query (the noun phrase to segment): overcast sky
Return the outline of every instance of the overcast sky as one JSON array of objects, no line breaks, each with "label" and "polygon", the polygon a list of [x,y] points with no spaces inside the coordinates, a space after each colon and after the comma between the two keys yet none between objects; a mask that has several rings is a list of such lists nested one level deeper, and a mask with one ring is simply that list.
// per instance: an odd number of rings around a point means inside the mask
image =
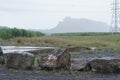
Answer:
[{"label": "overcast sky", "polygon": [[94,20],[101,21],[105,22],[109,24],[110,23],[111,15],[111,10],[110,12],[111,5],[111,1],[113,0],[0,0],[0,25],[3,26],[15,27],[29,29],[48,29],[54,27],[58,24],[58,22],[63,20],[65,17],[69,16],[73,18],[86,18]]}]

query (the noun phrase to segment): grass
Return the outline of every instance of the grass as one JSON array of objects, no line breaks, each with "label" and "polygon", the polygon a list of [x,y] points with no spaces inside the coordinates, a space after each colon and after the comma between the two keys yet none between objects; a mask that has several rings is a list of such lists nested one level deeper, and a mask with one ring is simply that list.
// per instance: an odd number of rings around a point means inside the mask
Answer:
[{"label": "grass", "polygon": [[118,35],[106,35],[104,36],[54,36],[38,37],[30,38],[20,37],[7,40],[4,40],[0,39],[0,45],[7,45],[22,46],[48,46],[61,47],[76,46],[99,46],[108,48],[112,48],[115,49],[120,48],[120,36]]},{"label": "grass", "polygon": [[115,53],[114,56],[116,57],[120,57],[120,54],[119,53]]},{"label": "grass", "polygon": [[105,57],[103,56],[105,55],[100,54],[96,57],[101,58]]},{"label": "grass", "polygon": [[34,68],[38,67],[39,63],[38,65],[38,59],[36,57],[34,60],[34,64],[31,66]]}]

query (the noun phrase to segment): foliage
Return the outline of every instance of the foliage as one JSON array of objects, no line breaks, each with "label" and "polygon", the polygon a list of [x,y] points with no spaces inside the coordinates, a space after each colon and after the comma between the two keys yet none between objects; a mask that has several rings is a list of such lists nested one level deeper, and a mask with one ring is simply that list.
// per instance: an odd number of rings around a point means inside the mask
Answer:
[{"label": "foliage", "polygon": [[[108,32],[78,32],[74,33],[58,33],[50,34],[53,36],[98,36],[111,35],[113,33]],[[116,35],[120,35],[120,33],[114,33]]]},{"label": "foliage", "polygon": [[29,31],[27,30],[14,28],[13,29],[9,28],[4,28],[6,29],[0,29],[0,38],[4,39],[8,39],[18,37],[32,37],[43,36],[46,35],[40,32]]},{"label": "foliage", "polygon": [[20,46],[48,46],[52,47],[50,46],[61,47],[76,46],[96,46],[101,47],[99,46],[103,47],[115,49],[116,48],[120,48],[120,36],[118,35],[106,35],[104,36],[49,36],[37,37],[31,38],[21,37],[13,38],[9,40],[0,40],[0,45],[7,45],[11,46],[9,45],[13,46],[11,45]]}]

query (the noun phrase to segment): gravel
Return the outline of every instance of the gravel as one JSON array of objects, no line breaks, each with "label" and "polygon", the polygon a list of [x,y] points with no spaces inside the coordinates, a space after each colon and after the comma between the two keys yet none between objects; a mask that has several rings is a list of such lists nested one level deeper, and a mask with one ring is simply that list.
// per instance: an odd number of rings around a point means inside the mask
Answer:
[{"label": "gravel", "polygon": [[60,72],[53,72],[49,71],[51,72],[45,71],[25,71],[9,70],[4,68],[6,67],[0,67],[0,80],[120,80],[120,74],[100,74],[88,72],[83,72],[73,73],[75,72],[71,73],[63,73],[65,74],[61,73],[60,75]]},{"label": "gravel", "polygon": [[77,74],[78,75],[72,74],[59,74],[56,72],[58,74],[52,73],[48,73],[50,74],[46,73],[37,72],[31,71],[33,72],[29,71],[20,71],[6,70],[7,69],[3,70],[1,67],[0,72],[0,80],[120,80],[120,74],[99,74],[87,73],[85,72]]}]

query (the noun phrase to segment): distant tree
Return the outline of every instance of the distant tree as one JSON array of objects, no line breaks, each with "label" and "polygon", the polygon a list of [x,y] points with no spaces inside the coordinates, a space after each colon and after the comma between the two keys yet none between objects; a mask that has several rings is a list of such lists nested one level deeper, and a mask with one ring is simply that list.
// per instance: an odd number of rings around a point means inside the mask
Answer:
[{"label": "distant tree", "polygon": [[13,29],[9,28],[4,28],[6,29],[0,29],[0,38],[5,39],[7,39],[15,37],[33,37],[44,36],[45,34],[40,32],[30,31],[22,29],[12,28]]}]

